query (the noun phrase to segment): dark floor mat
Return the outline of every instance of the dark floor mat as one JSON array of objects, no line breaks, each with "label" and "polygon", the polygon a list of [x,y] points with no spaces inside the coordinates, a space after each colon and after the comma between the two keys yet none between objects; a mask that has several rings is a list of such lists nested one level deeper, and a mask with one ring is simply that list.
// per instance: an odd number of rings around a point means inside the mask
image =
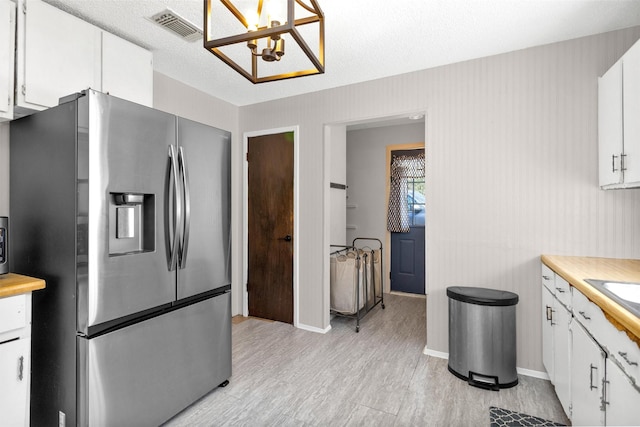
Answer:
[{"label": "dark floor mat", "polygon": [[563,424],[541,418],[496,407],[490,407],[490,427],[499,427],[506,426],[510,427],[531,426],[566,426]]}]

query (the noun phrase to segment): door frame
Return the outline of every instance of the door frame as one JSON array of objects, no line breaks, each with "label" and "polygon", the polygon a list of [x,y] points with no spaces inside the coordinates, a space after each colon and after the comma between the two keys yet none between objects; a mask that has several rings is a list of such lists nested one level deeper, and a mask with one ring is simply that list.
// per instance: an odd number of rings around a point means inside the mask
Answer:
[{"label": "door frame", "polygon": [[244,317],[248,317],[248,293],[247,289],[248,273],[248,165],[247,157],[248,153],[248,140],[252,137],[293,132],[294,136],[294,155],[293,198],[294,206],[293,231],[294,235],[293,246],[293,326],[298,328],[299,320],[299,279],[298,275],[299,247],[299,185],[299,125],[294,126],[254,131],[243,133],[243,219],[243,237],[242,242],[243,248],[242,291],[242,313]]},{"label": "door frame", "polygon": [[[390,192],[391,166],[391,156],[393,151],[406,150],[415,150],[422,149],[426,153],[426,146],[425,142],[417,142],[411,143],[389,145],[386,146],[386,159],[385,174],[386,178],[385,191],[385,199],[388,203]],[[384,259],[385,271],[391,273],[391,232],[385,229],[385,245],[388,249],[384,254]],[[426,276],[426,242],[427,238],[426,233],[426,229],[427,225],[425,220],[425,241],[423,242],[425,245],[425,295],[427,295]],[[384,292],[391,293],[391,281],[389,275],[389,280],[385,280]],[[425,204],[425,212],[427,209],[427,204]]]}]

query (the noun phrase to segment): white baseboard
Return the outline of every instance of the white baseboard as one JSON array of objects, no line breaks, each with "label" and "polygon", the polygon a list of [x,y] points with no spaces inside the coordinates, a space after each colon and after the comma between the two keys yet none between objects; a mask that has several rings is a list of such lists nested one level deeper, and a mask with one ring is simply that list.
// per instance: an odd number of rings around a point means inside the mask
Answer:
[{"label": "white baseboard", "polygon": [[548,380],[550,379],[547,373],[545,372],[538,371],[521,368],[517,367],[517,373],[522,375],[541,379]]},{"label": "white baseboard", "polygon": [[424,351],[423,349],[423,354],[443,359],[448,359],[448,353],[436,351],[430,349],[425,346]]},{"label": "white baseboard", "polygon": [[[515,367],[518,374],[531,377],[547,380],[549,380],[549,375],[545,372],[537,371],[523,368]],[[423,353],[426,355],[448,360],[449,354],[444,352],[437,351],[429,349],[425,346]]]},{"label": "white baseboard", "polygon": [[298,322],[297,328],[317,333],[325,334],[329,332],[331,329],[331,325],[324,329],[319,328],[299,323]]}]

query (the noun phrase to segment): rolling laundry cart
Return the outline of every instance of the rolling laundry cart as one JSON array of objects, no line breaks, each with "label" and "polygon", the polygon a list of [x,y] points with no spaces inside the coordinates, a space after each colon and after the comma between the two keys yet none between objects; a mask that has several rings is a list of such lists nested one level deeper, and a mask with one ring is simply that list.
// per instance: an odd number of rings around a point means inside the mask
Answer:
[{"label": "rolling laundry cart", "polygon": [[[355,238],[351,246],[331,245],[331,249],[337,249],[330,253],[330,303],[331,313],[339,316],[356,318],[356,333],[360,328],[360,319],[379,303],[384,310],[382,262],[382,243],[379,239],[371,238]],[[366,242],[375,246],[365,245]]]}]

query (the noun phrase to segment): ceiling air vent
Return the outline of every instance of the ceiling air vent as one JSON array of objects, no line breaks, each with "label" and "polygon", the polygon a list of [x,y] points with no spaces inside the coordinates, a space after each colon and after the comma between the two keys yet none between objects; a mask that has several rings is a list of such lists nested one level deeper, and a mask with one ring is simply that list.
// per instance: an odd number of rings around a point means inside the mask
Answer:
[{"label": "ceiling air vent", "polygon": [[165,9],[165,10],[152,16],[148,19],[166,29],[186,41],[194,41],[201,40],[203,35],[203,31],[193,24],[169,9]]}]

